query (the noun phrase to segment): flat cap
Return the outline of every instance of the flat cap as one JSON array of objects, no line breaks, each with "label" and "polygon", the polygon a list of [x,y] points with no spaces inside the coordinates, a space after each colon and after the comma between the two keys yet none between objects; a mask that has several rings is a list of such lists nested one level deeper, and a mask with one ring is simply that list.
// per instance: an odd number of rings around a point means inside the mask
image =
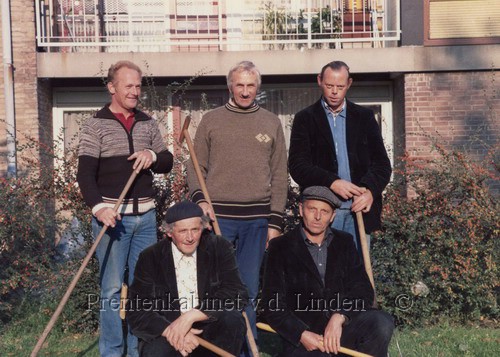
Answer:
[{"label": "flat cap", "polygon": [[301,201],[312,200],[318,200],[323,201],[331,205],[333,209],[341,207],[342,202],[328,187],[322,186],[312,186],[305,189],[302,193],[302,197]]},{"label": "flat cap", "polygon": [[169,224],[175,222],[185,219],[189,218],[198,217],[203,217],[203,211],[200,206],[192,202],[188,201],[182,201],[175,204],[168,209],[165,216],[165,222]]}]

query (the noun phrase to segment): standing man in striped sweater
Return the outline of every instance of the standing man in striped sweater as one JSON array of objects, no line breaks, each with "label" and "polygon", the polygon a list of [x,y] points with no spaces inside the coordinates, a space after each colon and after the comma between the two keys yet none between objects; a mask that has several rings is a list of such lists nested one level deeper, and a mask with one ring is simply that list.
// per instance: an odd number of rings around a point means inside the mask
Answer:
[{"label": "standing man in striped sweater", "polygon": [[[251,61],[242,61],[230,70],[227,77],[227,83],[231,98],[227,104],[211,111],[204,115],[198,127],[194,143],[201,170],[204,176],[215,213],[211,210],[201,190],[192,165],[188,165],[188,184],[193,201],[199,204],[207,215],[213,219],[216,215],[223,236],[235,245],[238,267],[243,281],[248,288],[250,300],[254,305],[258,293],[259,281],[259,272],[267,241],[280,235],[284,210],[287,196],[287,156],[284,135],[280,120],[277,116],[259,106],[255,100],[261,84],[261,73]],[[246,310],[255,336],[255,308],[250,303]]]},{"label": "standing man in striped sweater", "polygon": [[[94,236],[98,235],[104,225],[109,227],[96,249],[96,253],[100,267],[101,302],[99,347],[101,356],[108,357],[122,357],[125,351],[125,338],[122,332],[122,324],[119,314],[120,292],[124,278],[126,266],[128,266],[130,284],[134,274],[135,266],[140,252],[157,241],[155,206],[152,182],[154,173],[166,173],[171,170],[173,163],[173,155],[167,150],[156,121],[143,112],[136,109],[141,92],[142,72],[138,66],[128,61],[121,61],[109,67],[107,87],[112,101],[84,123],[80,134],[79,159],[77,178],[84,200],[92,209],[92,223]],[[117,213],[112,209],[134,169],[139,174],[125,198]],[[127,337],[127,356],[138,356],[137,339],[129,333]]]}]

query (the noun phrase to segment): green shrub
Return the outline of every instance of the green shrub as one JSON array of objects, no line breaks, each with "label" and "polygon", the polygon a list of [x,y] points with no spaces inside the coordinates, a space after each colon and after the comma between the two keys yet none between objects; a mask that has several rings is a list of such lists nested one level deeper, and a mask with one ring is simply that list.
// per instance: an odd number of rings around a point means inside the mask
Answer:
[{"label": "green shrub", "polygon": [[0,179],[0,279],[2,283],[0,290],[0,323],[8,322],[15,306],[15,302],[23,298],[25,293],[41,287],[50,275],[53,264],[51,257],[53,253],[53,244],[48,229],[51,225],[51,219],[46,213],[49,208],[44,204],[48,191],[43,182],[35,182],[25,178],[17,179]]},{"label": "green shrub", "polygon": [[[0,279],[2,283],[0,291],[0,325],[9,322],[15,314],[21,313],[15,309],[27,299],[34,305],[47,305],[52,300],[62,295],[75,271],[75,261],[81,260],[81,256],[71,257],[62,257],[56,246],[61,236],[66,235],[69,244],[78,246],[76,237],[83,236],[88,245],[90,241],[89,209],[83,203],[76,182],[76,151],[70,151],[63,155],[57,156],[54,149],[30,137],[25,137],[26,144],[18,146],[19,159],[23,167],[30,167],[26,171],[20,172],[18,178],[4,178],[0,179],[0,268]],[[81,223],[76,227],[70,228],[73,217]],[[41,153],[42,160],[32,153]],[[54,159],[58,160],[57,167],[53,166]],[[74,314],[71,319],[79,318]],[[68,306],[74,306],[73,301]]]},{"label": "green shrub", "polygon": [[447,150],[437,144],[434,159],[415,159],[407,156],[402,159],[406,169],[394,173],[396,179],[387,189],[383,212],[384,231],[375,235],[371,249],[378,299],[384,309],[394,315],[398,323],[412,325],[429,324],[443,315],[459,321],[470,319],[477,320],[483,317],[498,317],[497,297],[499,284],[498,254],[499,250],[499,204],[486,185],[487,180],[498,180],[496,167],[473,161],[460,152]]}]

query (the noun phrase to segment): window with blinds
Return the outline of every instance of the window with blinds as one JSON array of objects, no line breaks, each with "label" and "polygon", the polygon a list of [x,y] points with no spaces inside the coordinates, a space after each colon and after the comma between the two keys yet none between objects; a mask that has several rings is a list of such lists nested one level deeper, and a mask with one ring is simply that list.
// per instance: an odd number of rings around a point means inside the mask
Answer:
[{"label": "window with blinds", "polygon": [[500,43],[500,0],[426,0],[426,36],[427,44],[451,44],[455,43],[459,44],[476,43]]}]

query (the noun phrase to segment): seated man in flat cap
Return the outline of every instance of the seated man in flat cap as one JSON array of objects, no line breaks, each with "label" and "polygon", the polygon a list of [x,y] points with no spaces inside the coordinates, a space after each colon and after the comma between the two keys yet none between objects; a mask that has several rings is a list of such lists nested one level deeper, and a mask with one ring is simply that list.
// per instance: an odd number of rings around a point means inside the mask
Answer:
[{"label": "seated man in flat cap", "polygon": [[208,221],[200,207],[192,202],[184,201],[169,208],[165,216],[167,234],[170,238],[161,241],[143,251],[140,256],[135,271],[134,280],[129,290],[127,315],[132,332],[140,339],[139,350],[141,356],[212,356],[210,352],[202,347],[198,347],[197,335],[232,354],[238,355],[243,344],[246,328],[241,312],[248,302],[247,290],[240,278],[231,244],[221,237],[211,235],[205,228]]},{"label": "seated man in flat cap", "polygon": [[283,338],[283,356],[327,356],[338,353],[340,346],[352,349],[375,356],[387,356],[387,351],[394,327],[392,318],[387,313],[371,308],[374,298],[374,292],[354,244],[351,234],[330,228],[336,210],[342,203],[328,187],[312,186],[304,190],[299,205],[299,211],[303,222],[293,230],[270,242],[263,283],[262,298],[263,316],[267,323]]}]

